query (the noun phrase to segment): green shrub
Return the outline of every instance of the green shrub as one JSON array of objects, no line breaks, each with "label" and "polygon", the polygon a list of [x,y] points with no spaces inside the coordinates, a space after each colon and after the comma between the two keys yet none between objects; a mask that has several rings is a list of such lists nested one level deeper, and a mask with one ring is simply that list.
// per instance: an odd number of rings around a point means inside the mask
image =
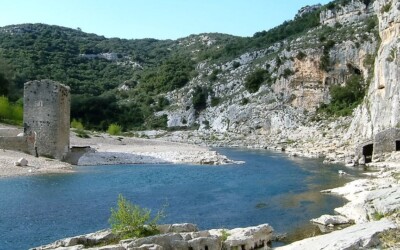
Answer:
[{"label": "green shrub", "polygon": [[110,124],[107,131],[110,135],[117,135],[121,134],[121,127],[117,124],[113,124],[115,123],[111,124]]},{"label": "green shrub", "polygon": [[5,123],[17,125],[22,125],[23,117],[23,110],[22,103],[16,103],[14,104],[9,102],[8,98],[3,96],[0,96],[0,121],[4,122]]},{"label": "green shrub", "polygon": [[232,65],[233,68],[235,69],[241,66],[240,62],[236,61],[234,61]]},{"label": "green shrub", "polygon": [[286,68],[283,73],[282,75],[285,79],[294,74],[294,73],[291,69],[287,68]]},{"label": "green shrub", "polygon": [[230,235],[230,233],[224,229],[221,231],[221,241],[223,242],[227,240],[227,239]]},{"label": "green shrub", "polygon": [[330,71],[331,68],[329,67],[331,66],[330,57],[329,53],[330,49],[334,47],[335,43],[333,40],[328,40],[325,44],[324,43],[323,54],[320,60],[320,68],[321,70]]},{"label": "green shrub", "polygon": [[377,212],[374,212],[372,215],[372,219],[376,221],[380,220],[385,217],[385,215],[381,213]]},{"label": "green shrub", "polygon": [[299,51],[296,56],[297,59],[301,61],[302,60],[305,58],[306,58],[307,55],[303,52],[301,51]]},{"label": "green shrub", "polygon": [[246,76],[244,84],[245,88],[251,93],[254,93],[258,91],[262,83],[267,79],[267,75],[268,73],[266,70],[258,68],[253,72]]},{"label": "green shrub", "polygon": [[376,16],[372,16],[374,17],[370,17],[367,21],[367,25],[366,23],[367,29],[367,31],[370,32],[376,27],[377,27],[378,23],[378,18]]},{"label": "green shrub", "polygon": [[218,78],[218,74],[222,71],[219,69],[214,69],[210,75],[209,78],[210,81],[216,81]]},{"label": "green shrub", "polygon": [[352,75],[346,82],[345,86],[341,86],[337,85],[331,87],[330,91],[331,99],[331,103],[327,105],[325,104],[320,107],[318,111],[324,112],[330,115],[341,116],[346,116],[351,115],[354,108],[361,103],[363,98],[365,94],[365,87],[363,83],[363,78],[359,75]]},{"label": "green shrub", "polygon": [[84,128],[83,124],[79,121],[75,119],[74,118],[71,122],[71,128],[73,128],[79,130],[83,130]]},{"label": "green shrub", "polygon": [[205,129],[209,129],[210,127],[210,122],[207,120],[205,120],[202,122],[205,127]]},{"label": "green shrub", "polygon": [[196,111],[198,113],[203,110],[207,107],[208,89],[204,87],[196,86],[193,93],[192,97],[192,101],[194,108]]},{"label": "green shrub", "polygon": [[249,99],[247,98],[243,98],[241,101],[241,105],[247,105],[249,103]]},{"label": "green shrub", "polygon": [[168,117],[165,113],[164,115],[160,116],[151,115],[146,121],[147,128],[150,129],[163,129],[167,128]]},{"label": "green shrub", "polygon": [[382,14],[386,12],[389,12],[391,8],[391,2],[390,2],[386,4],[380,9],[382,10],[380,10]]},{"label": "green shrub", "polygon": [[211,100],[211,107],[214,107],[219,105],[221,100],[219,97],[212,97]]},{"label": "green shrub", "polygon": [[165,97],[163,96],[159,96],[161,97],[158,97],[157,105],[156,107],[156,111],[160,111],[164,109],[166,107],[170,105],[170,104],[169,100]]},{"label": "green shrub", "polygon": [[157,234],[159,232],[157,228],[157,224],[160,219],[164,217],[163,210],[157,212],[156,216],[152,218],[151,215],[151,210],[144,208],[142,208],[129,202],[121,194],[118,196],[117,207],[115,208],[111,208],[111,215],[109,219],[109,222],[111,226],[112,232],[120,236],[121,239],[124,239],[136,237],[144,237]]},{"label": "green shrub", "polygon": [[1,96],[0,99],[0,118],[2,119],[6,119],[10,117],[10,104],[7,97]]}]

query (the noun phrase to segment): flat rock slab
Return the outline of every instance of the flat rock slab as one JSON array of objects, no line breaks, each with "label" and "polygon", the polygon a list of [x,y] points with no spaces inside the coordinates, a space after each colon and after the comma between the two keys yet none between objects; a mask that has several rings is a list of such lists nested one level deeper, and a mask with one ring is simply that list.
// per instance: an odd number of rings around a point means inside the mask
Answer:
[{"label": "flat rock slab", "polygon": [[378,233],[392,228],[396,228],[396,225],[388,219],[381,219],[383,220],[359,224],[346,228],[342,230],[333,232],[328,234],[305,239],[300,241],[298,241],[286,246],[275,248],[277,250],[298,250],[302,249],[313,250],[318,250],[322,249],[326,250],[349,249],[363,249],[376,246],[379,244]]},{"label": "flat rock slab", "polygon": [[325,225],[325,226],[330,224],[334,225],[345,224],[351,223],[351,220],[343,216],[339,215],[323,215],[318,218],[314,219],[311,219],[311,222],[319,224]]}]

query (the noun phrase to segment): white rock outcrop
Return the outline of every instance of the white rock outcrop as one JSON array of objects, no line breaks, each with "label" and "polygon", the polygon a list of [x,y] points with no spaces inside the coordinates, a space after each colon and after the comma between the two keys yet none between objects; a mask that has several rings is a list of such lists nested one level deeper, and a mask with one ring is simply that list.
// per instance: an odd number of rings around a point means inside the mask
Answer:
[{"label": "white rock outcrop", "polygon": [[381,39],[381,43],[375,59],[375,65],[373,79],[367,91],[367,95],[362,105],[358,108],[354,114],[354,118],[345,138],[348,138],[354,141],[359,141],[371,139],[376,134],[386,129],[395,127],[400,125],[400,87],[399,80],[400,70],[398,66],[400,61],[399,50],[400,52],[400,42],[399,38],[400,32],[400,2],[397,0],[376,0],[374,3],[375,12],[379,20],[379,34]]},{"label": "white rock outcrop", "polygon": [[[213,250],[220,250],[223,245],[226,250],[235,249],[241,249],[246,250],[262,248],[268,244],[272,239],[273,228],[267,224],[245,228],[240,228],[229,230],[217,229],[206,231],[198,231],[197,226],[193,224],[186,223],[182,224],[163,225],[159,226],[161,234],[142,238],[122,240],[117,244],[107,245],[107,242],[115,241],[115,235],[109,230],[103,230],[95,233],[68,238],[60,240],[48,245],[33,248],[30,250],[49,250],[53,249],[62,250],[88,249],[107,250],[149,250],[174,249],[185,250],[189,249],[198,250],[204,249]],[[97,244],[101,244],[106,246],[89,248],[93,246]]]},{"label": "white rock outcrop", "polygon": [[295,242],[286,246],[276,248],[276,250],[298,250],[302,249],[313,250],[320,250],[322,249],[327,250],[350,249],[371,249],[379,245],[378,233],[382,232],[388,229],[396,228],[396,225],[391,221],[383,218],[382,220],[369,222],[348,227],[342,230],[336,231],[331,233],[310,238]]}]

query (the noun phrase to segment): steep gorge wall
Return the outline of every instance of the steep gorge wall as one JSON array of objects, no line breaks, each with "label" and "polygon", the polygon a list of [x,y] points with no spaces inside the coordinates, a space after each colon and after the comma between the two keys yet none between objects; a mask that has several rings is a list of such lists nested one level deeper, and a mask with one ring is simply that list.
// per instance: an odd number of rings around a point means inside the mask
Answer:
[{"label": "steep gorge wall", "polygon": [[[160,114],[168,114],[168,127],[190,126],[196,123],[200,124],[200,129],[207,129],[219,133],[230,132],[243,135],[255,134],[260,137],[278,135],[284,137],[290,136],[294,130],[307,122],[308,112],[314,112],[321,103],[330,103],[329,88],[333,85],[343,84],[349,75],[356,71],[367,78],[371,70],[363,64],[367,55],[375,54],[378,42],[374,39],[374,35],[365,31],[365,20],[373,15],[368,7],[358,1],[353,1],[350,7],[344,7],[335,14],[335,19],[343,23],[342,28],[329,30],[323,25],[295,39],[282,41],[262,50],[246,53],[222,65],[209,64],[205,62],[198,65],[197,69],[200,74],[182,89],[169,93],[167,97],[173,104],[171,109]],[[214,98],[219,98],[220,103],[213,108],[209,97],[207,109],[197,114],[192,105],[191,98],[195,86],[211,86]],[[245,89],[244,84],[246,77],[257,68],[266,69],[271,76],[272,83],[262,85],[256,93],[250,93]],[[320,42],[323,35],[327,41],[332,38],[336,42],[329,50],[329,59],[332,67],[328,72],[320,67],[325,42]],[[219,70],[216,81],[210,82],[209,77],[215,69]],[[325,18],[328,14],[321,13],[321,23],[326,22]],[[365,15],[359,15],[357,10],[364,10]],[[298,57],[299,52],[304,53],[304,57]],[[239,67],[233,67],[234,62],[239,63]],[[351,16],[357,14],[357,19]]]},{"label": "steep gorge wall", "polygon": [[379,19],[379,34],[382,40],[375,60],[374,75],[373,79],[368,89],[367,95],[362,105],[356,110],[353,121],[345,137],[355,143],[370,139],[379,132],[389,128],[400,126],[400,86],[399,82],[400,72],[399,64],[400,60],[399,56],[400,44],[399,36],[400,34],[400,2],[397,0],[377,0],[374,4],[375,11]]}]

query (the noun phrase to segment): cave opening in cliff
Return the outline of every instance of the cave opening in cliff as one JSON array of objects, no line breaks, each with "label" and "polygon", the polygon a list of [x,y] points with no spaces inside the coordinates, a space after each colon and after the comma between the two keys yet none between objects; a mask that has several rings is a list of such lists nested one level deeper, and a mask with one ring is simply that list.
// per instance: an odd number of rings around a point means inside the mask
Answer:
[{"label": "cave opening in cliff", "polygon": [[396,140],[395,144],[396,142],[396,151],[400,151],[400,140]]},{"label": "cave opening in cliff", "polygon": [[368,144],[364,146],[363,147],[363,154],[365,158],[365,163],[370,163],[372,160],[373,148],[373,144]]},{"label": "cave opening in cliff", "polygon": [[347,64],[347,67],[350,74],[357,75],[361,75],[362,73],[362,71],[358,68],[355,66],[351,64]]}]

